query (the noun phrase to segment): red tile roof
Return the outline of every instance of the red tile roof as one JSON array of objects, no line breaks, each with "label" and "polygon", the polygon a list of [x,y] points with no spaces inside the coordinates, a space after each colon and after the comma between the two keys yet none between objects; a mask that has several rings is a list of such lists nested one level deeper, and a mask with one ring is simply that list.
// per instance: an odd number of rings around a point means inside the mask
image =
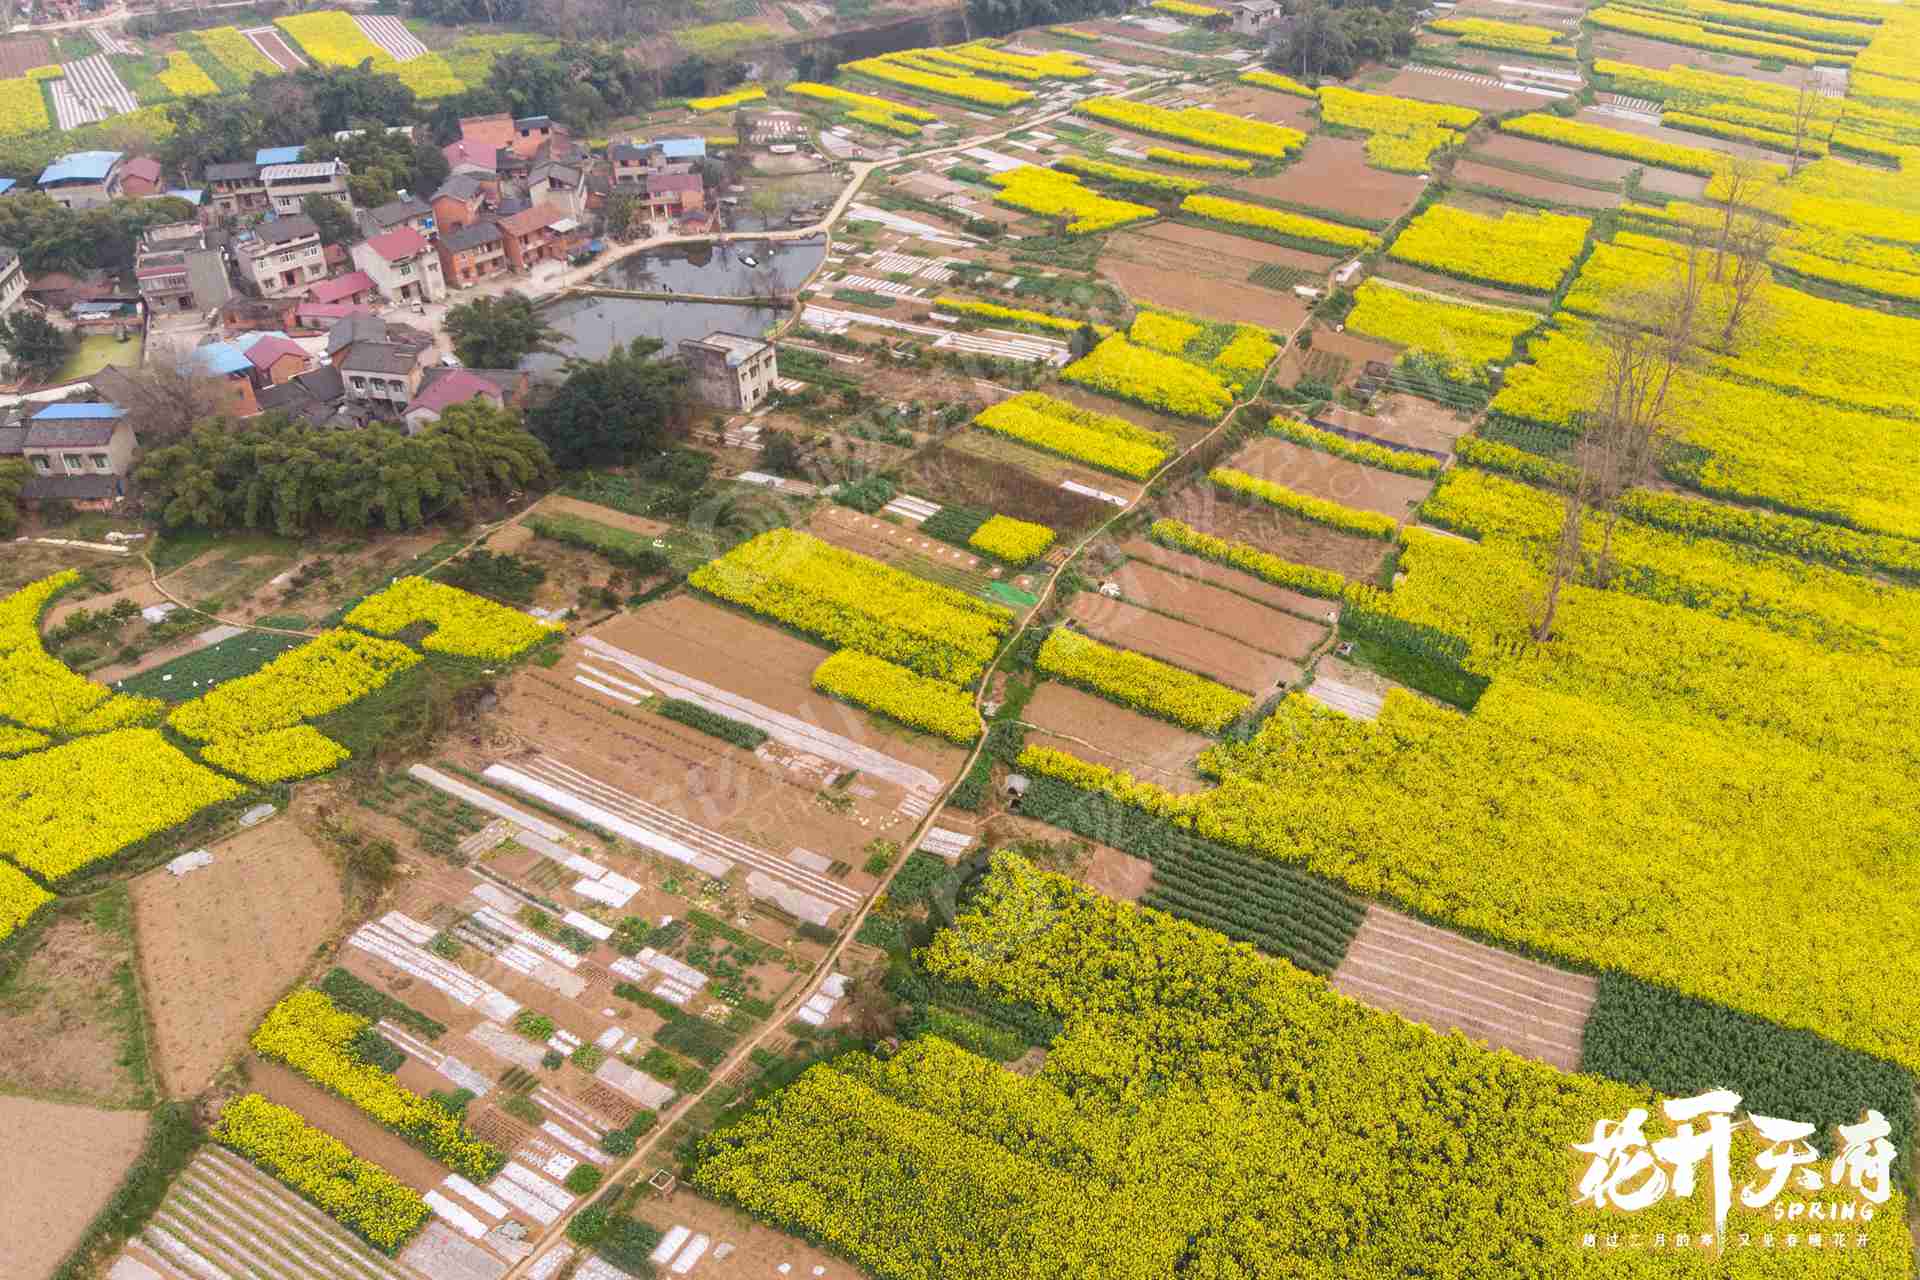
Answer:
[{"label": "red tile roof", "polygon": [[384,259],[390,262],[403,261],[428,251],[428,242],[419,232],[410,227],[403,227],[369,238],[366,242],[367,246]]},{"label": "red tile roof", "polygon": [[497,167],[498,147],[481,142],[464,140],[455,141],[443,148],[443,155],[451,167],[457,169],[463,165],[474,165],[492,173]]},{"label": "red tile roof", "polygon": [[504,398],[500,388],[491,381],[464,370],[451,370],[438,377],[407,406],[408,410],[426,408],[438,413],[453,405],[466,402],[483,395],[500,403]]},{"label": "red tile roof", "polygon": [[357,270],[346,275],[321,281],[311,286],[308,291],[309,300],[316,303],[336,303],[360,293],[376,289],[375,283],[366,272]]},{"label": "red tile roof", "polygon": [[160,162],[150,157],[140,157],[125,164],[122,169],[122,177],[141,179],[156,183],[161,180],[162,172]]},{"label": "red tile roof", "polygon": [[544,203],[531,209],[526,210],[501,220],[500,225],[503,233],[516,236],[523,236],[559,220],[572,216],[562,207],[548,203]]},{"label": "red tile roof", "polygon": [[288,339],[268,336],[257,341],[247,348],[246,357],[255,367],[264,369],[289,355],[300,358],[304,362],[307,358],[307,352],[297,344]]},{"label": "red tile roof", "polygon": [[681,192],[699,192],[705,190],[702,176],[695,174],[655,174],[648,176],[646,183],[648,194],[659,194]]}]

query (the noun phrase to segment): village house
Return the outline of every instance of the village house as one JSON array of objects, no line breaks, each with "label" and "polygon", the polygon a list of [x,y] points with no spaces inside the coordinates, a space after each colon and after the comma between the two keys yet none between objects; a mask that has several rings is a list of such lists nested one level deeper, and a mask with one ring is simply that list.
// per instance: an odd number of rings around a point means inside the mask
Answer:
[{"label": "village house", "polygon": [[272,296],[299,292],[326,276],[325,257],[316,224],[302,214],[266,221],[236,236],[231,248],[241,277],[253,284],[262,295]]},{"label": "village house", "polygon": [[10,247],[0,247],[0,316],[5,316],[15,310],[26,294],[27,281],[19,253]]},{"label": "village house", "polygon": [[441,236],[438,245],[445,281],[451,286],[465,288],[480,280],[501,274],[509,269],[503,234],[498,223],[488,221],[460,227]]},{"label": "village house", "polygon": [[349,307],[368,305],[379,296],[378,286],[366,271],[354,270],[343,275],[331,277],[312,285],[307,292],[307,301],[319,304],[343,304]]},{"label": "village house", "polygon": [[706,205],[703,179],[697,174],[649,174],[645,180],[647,218],[655,221],[680,219],[687,216],[704,212]]},{"label": "village house", "polygon": [[497,163],[498,147],[482,142],[461,138],[442,148],[443,157],[448,161],[451,176],[470,176],[489,183],[497,182]]},{"label": "village house", "polygon": [[489,190],[488,184],[472,174],[454,174],[447,179],[431,197],[431,207],[438,232],[443,235],[459,227],[470,225],[480,220],[483,207],[498,191]]},{"label": "village house", "polygon": [[1230,0],[1222,6],[1231,17],[1232,30],[1239,35],[1259,35],[1281,17],[1281,7],[1278,0]]},{"label": "village house", "polygon": [[435,368],[424,371],[418,391],[403,413],[402,418],[410,434],[415,434],[426,425],[437,420],[447,408],[476,399],[484,399],[499,407],[518,408],[524,405],[529,385],[529,375],[519,370],[482,370]]},{"label": "village house", "polygon": [[739,412],[749,412],[758,407],[771,393],[778,376],[774,347],[763,340],[717,330],[698,340],[690,339],[680,341],[677,351],[688,372],[689,386],[697,398],[704,403]]},{"label": "village house", "polygon": [[124,481],[132,461],[135,445],[134,433],[122,409],[105,403],[63,403],[45,406],[29,418],[21,445],[22,456],[30,469],[20,497],[32,504],[50,500],[66,501],[84,510],[109,510],[125,492]]},{"label": "village house", "polygon": [[354,208],[348,185],[351,168],[343,161],[305,162],[267,165],[261,168],[260,175],[273,211],[283,216],[300,213],[305,198],[318,195],[337,201],[350,211]]},{"label": "village house", "polygon": [[430,240],[436,232],[436,218],[431,206],[418,198],[407,196],[359,214],[358,223],[362,235],[369,238],[404,227],[412,229]]},{"label": "village house", "polygon": [[346,382],[348,398],[364,405],[385,421],[397,419],[419,390],[422,374],[417,352],[396,344],[380,342],[360,341],[347,347],[337,365]]},{"label": "village house", "polygon": [[370,277],[384,296],[399,301],[438,301],[445,297],[446,288],[440,259],[425,237],[407,226],[371,238],[352,247],[352,256],[357,266]]},{"label": "village house", "polygon": [[121,193],[121,177],[124,155],[115,151],[89,151],[70,153],[60,157],[42,171],[38,180],[38,188],[66,209],[84,209],[107,203]]},{"label": "village house", "polygon": [[230,217],[245,214],[265,212],[269,207],[265,186],[260,177],[260,167],[250,162],[231,162],[208,165],[203,173],[212,207],[219,214]]},{"label": "village house", "polygon": [[226,303],[233,295],[221,242],[222,233],[214,233],[190,221],[153,227],[144,234],[136,254],[134,268],[139,290],[149,313],[209,311]]},{"label": "village house", "polygon": [[145,197],[161,194],[164,189],[162,168],[158,160],[151,157],[138,157],[123,164],[120,172],[121,194],[130,197]]},{"label": "village house", "polygon": [[546,203],[508,217],[499,222],[507,258],[514,271],[527,272],[539,263],[551,261],[565,261],[585,241],[578,219],[560,207]]}]

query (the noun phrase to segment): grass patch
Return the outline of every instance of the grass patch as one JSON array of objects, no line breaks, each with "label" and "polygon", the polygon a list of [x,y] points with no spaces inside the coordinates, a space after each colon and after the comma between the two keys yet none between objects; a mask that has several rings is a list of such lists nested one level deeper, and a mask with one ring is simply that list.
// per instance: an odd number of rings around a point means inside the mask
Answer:
[{"label": "grass patch", "polygon": [[1486,687],[1486,681],[1458,669],[1375,638],[1359,635],[1343,625],[1339,635],[1353,647],[1344,660],[1470,713]]},{"label": "grass patch", "polygon": [[91,334],[83,337],[78,347],[51,381],[56,385],[85,378],[110,365],[125,367],[137,367],[142,359],[143,340],[132,336],[124,343],[111,334]]},{"label": "grass patch", "polygon": [[277,656],[307,642],[304,637],[248,631],[119,681],[116,687],[125,693],[158,698],[173,704],[183,703],[207,691],[203,686],[252,674]]},{"label": "grass patch", "polygon": [[665,549],[654,547],[654,538],[578,516],[561,514],[532,516],[525,522],[538,536],[591,551],[618,565],[649,574],[665,571],[670,565]]}]

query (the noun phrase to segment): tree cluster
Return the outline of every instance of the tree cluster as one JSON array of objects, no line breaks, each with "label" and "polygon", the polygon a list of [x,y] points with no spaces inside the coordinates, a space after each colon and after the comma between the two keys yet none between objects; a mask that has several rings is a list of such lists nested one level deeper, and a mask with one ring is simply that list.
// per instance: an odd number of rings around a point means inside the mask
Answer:
[{"label": "tree cluster", "polygon": [[1422,4],[1415,0],[1295,0],[1269,34],[1265,64],[1278,71],[1310,81],[1347,78],[1365,62],[1403,59],[1411,53]]},{"label": "tree cluster", "polygon": [[313,161],[344,160],[352,170],[348,188],[355,202],[363,208],[373,208],[396,199],[402,189],[424,200],[448,177],[449,165],[439,148],[427,142],[415,143],[407,134],[392,134],[377,126],[336,142],[330,134],[305,143],[305,158]]},{"label": "tree cluster", "polygon": [[541,318],[531,299],[514,291],[500,297],[482,296],[449,309],[443,325],[461,362],[471,368],[514,369],[530,353],[550,351],[560,335]]},{"label": "tree cluster", "polygon": [[505,495],[543,478],[549,469],[546,451],[522,426],[517,415],[481,400],[451,407],[415,436],[392,424],[347,431],[313,427],[273,413],[242,425],[216,420],[197,426],[185,440],[150,452],[136,474],[148,503],[168,526],[263,529],[293,537],[321,524],[357,531],[377,527],[395,531],[416,528],[450,510],[468,509],[483,499]]},{"label": "tree cluster", "polygon": [[685,400],[685,369],[678,364],[655,359],[663,344],[652,339],[636,339],[625,348],[617,348],[603,362],[569,361],[565,380],[548,401],[529,415],[529,429],[542,441],[557,468],[574,469],[598,463],[619,462],[660,452],[666,445],[669,430],[681,416]]},{"label": "tree cluster", "polygon": [[117,273],[131,267],[140,236],[149,227],[192,218],[192,206],[178,199],[116,199],[104,205],[82,210],[67,210],[42,193],[26,193],[0,200],[0,243],[17,249],[27,272],[34,273],[53,270],[84,271],[98,268]]}]

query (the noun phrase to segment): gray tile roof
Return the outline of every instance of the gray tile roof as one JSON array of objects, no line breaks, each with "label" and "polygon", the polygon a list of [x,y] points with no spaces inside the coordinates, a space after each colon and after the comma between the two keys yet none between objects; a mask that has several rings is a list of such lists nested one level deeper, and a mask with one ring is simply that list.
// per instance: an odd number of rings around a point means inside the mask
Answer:
[{"label": "gray tile roof", "polygon": [[356,342],[350,347],[340,368],[346,372],[374,373],[392,376],[403,375],[412,371],[417,365],[417,351],[387,343],[375,342]]},{"label": "gray tile roof", "polygon": [[461,227],[444,235],[442,240],[450,251],[461,251],[473,249],[487,244],[500,242],[503,237],[498,224],[490,220]]},{"label": "gray tile roof", "polygon": [[256,230],[257,235],[266,243],[285,243],[318,235],[318,228],[312,219],[304,215],[293,215],[262,223]]},{"label": "gray tile roof", "polygon": [[120,420],[105,421],[39,422],[28,425],[25,443],[26,448],[92,448],[103,447],[110,443]]},{"label": "gray tile roof", "polygon": [[21,497],[30,500],[92,500],[114,497],[120,491],[120,478],[110,474],[87,474],[83,475],[35,475],[28,477],[21,489]]}]

